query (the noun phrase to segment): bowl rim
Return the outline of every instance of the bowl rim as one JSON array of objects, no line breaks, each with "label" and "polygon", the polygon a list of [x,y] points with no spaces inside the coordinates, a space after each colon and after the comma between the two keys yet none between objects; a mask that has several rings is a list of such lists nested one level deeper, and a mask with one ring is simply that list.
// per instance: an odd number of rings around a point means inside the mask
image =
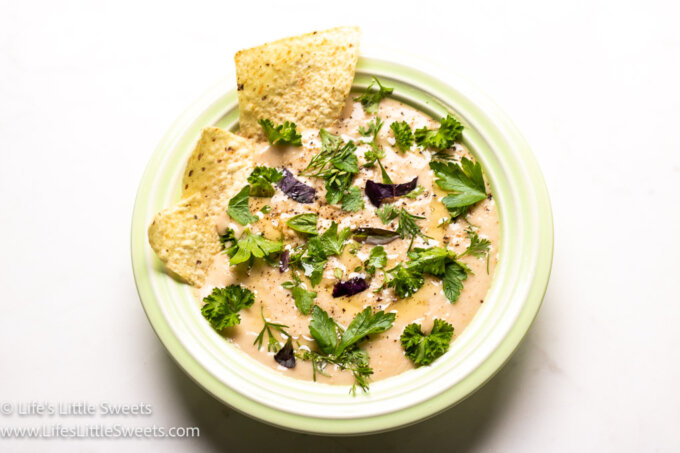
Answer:
[{"label": "bowl rim", "polygon": [[[453,368],[440,368],[438,376],[430,377],[428,391],[395,409],[388,408],[389,396],[384,400],[367,398],[367,407],[384,405],[385,409],[359,417],[340,412],[323,418],[306,410],[283,410],[268,403],[255,387],[247,391],[237,391],[211,368],[212,362],[200,353],[201,339],[190,345],[185,335],[178,335],[180,318],[168,313],[151,283],[151,279],[168,279],[150,252],[146,237],[149,220],[149,205],[154,197],[154,180],[168,154],[176,148],[198,117],[208,125],[221,123],[231,125],[237,120],[232,109],[228,115],[220,105],[226,102],[233,104],[236,96],[234,77],[227,77],[209,90],[178,118],[158,144],[146,168],[138,189],[132,217],[131,240],[131,257],[135,281],[143,308],[155,332],[174,360],[194,381],[217,399],[244,414],[269,424],[302,432],[343,435],[374,433],[412,424],[434,415],[460,402],[488,381],[506,362],[522,340],[538,312],[547,288],[553,257],[553,225],[551,208],[546,186],[537,163],[523,137],[503,112],[474,86],[449,70],[414,57],[382,50],[378,57],[361,56],[354,85],[365,86],[368,82],[368,72],[399,84],[426,80],[434,93],[432,102],[421,96],[417,108],[430,113],[453,111],[460,116],[461,112],[474,111],[463,115],[466,126],[465,142],[483,166],[493,165],[490,155],[479,151],[487,143],[494,153],[512,153],[513,160],[498,172],[509,171],[521,182],[522,193],[508,193],[520,189],[506,189],[507,193],[497,192],[496,179],[490,181],[495,199],[506,197],[507,205],[531,207],[519,214],[505,211],[499,200],[502,234],[500,268],[507,259],[505,252],[516,246],[507,236],[505,222],[522,215],[522,228],[514,230],[513,239],[527,240],[522,252],[530,251],[519,261],[523,271],[530,271],[530,275],[513,283],[512,294],[515,299],[524,298],[512,306],[513,312],[506,310],[506,323],[500,317],[497,322],[504,329],[477,354],[477,361],[453,383],[442,389],[436,387],[437,380],[447,379]],[[402,379],[406,374],[409,382],[429,378],[422,368],[371,384],[371,391],[385,381]],[[286,383],[293,393],[303,385],[338,387],[300,381],[275,374],[283,381],[287,379],[298,383]],[[177,188],[165,198],[179,199],[179,182],[176,174],[172,183]],[[177,154],[174,164],[184,168],[186,155]],[[500,293],[495,275],[490,292]],[[164,300],[173,300],[177,294],[166,291]],[[476,137],[476,131],[483,131],[489,135]],[[197,319],[188,319],[186,328]],[[463,108],[461,99],[470,104]],[[328,400],[337,404],[342,399]]]}]

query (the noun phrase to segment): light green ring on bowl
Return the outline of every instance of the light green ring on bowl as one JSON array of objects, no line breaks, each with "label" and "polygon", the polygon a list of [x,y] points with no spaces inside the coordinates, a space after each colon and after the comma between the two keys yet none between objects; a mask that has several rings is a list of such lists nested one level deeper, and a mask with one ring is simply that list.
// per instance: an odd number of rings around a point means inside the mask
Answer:
[{"label": "light green ring on bowl", "polygon": [[483,166],[499,210],[501,221],[501,256],[490,292],[472,323],[451,346],[451,351],[432,365],[372,384],[370,393],[353,398],[347,394],[347,387],[331,386],[287,378],[253,360],[214,332],[202,318],[188,286],[175,281],[166,274],[147,243],[146,229],[156,213],[179,199],[181,177],[186,161],[203,126],[213,125],[233,130],[239,118],[234,78],[223,81],[204,95],[175,122],[154,152],[140,184],[133,214],[132,231],[132,264],[140,299],[154,330],[177,363],[201,386],[218,399],[245,414],[274,425],[300,431],[327,434],[355,434],[383,431],[423,420],[459,402],[484,384],[508,359],[527,331],[539,308],[547,286],[552,262],[553,230],[549,198],[540,170],[525,141],[504,114],[484,96],[459,77],[435,67],[418,64],[423,71],[392,61],[362,57],[357,68],[355,89],[365,88],[373,74],[395,89],[395,97],[435,117],[451,112],[465,124],[464,142]]}]

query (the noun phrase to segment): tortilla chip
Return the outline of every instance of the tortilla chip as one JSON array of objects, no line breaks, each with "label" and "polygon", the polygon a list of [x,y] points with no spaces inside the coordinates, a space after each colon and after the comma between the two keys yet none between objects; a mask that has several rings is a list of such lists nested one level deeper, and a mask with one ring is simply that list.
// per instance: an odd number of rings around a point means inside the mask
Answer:
[{"label": "tortilla chip", "polygon": [[198,286],[202,285],[213,258],[222,249],[214,222],[211,222],[199,192],[187,199],[181,200],[177,206],[165,210],[158,214],[149,228],[149,243],[157,255],[165,264],[166,268],[189,283]]},{"label": "tortilla chip", "polygon": [[246,137],[262,140],[266,138],[257,121],[261,119],[271,119],[276,125],[291,120],[300,128],[319,128],[331,126],[340,115],[350,91],[359,54],[359,42],[360,32],[358,27],[341,27],[283,39],[257,47],[240,51],[235,55],[240,115],[240,134]]},{"label": "tortilla chip", "polygon": [[201,286],[205,281],[207,272],[214,258],[222,249],[215,218],[225,212],[230,198],[246,184],[248,176],[254,167],[254,147],[250,141],[215,127],[206,127],[203,131],[187,164],[182,184],[182,197],[178,204],[157,214],[148,231],[150,245],[169,271],[195,286]]},{"label": "tortilla chip", "polygon": [[205,127],[187,163],[182,183],[182,198],[186,198],[197,192],[201,192],[205,198],[215,198],[215,194],[221,194],[234,184],[234,177],[245,168],[252,166],[252,159],[255,148],[252,143],[248,140],[216,127]]}]

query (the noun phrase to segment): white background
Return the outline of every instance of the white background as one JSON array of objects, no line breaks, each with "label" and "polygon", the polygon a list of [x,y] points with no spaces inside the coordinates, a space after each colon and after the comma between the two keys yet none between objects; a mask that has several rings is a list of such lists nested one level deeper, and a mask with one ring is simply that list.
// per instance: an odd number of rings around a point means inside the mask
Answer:
[{"label": "white background", "polygon": [[[447,2],[410,1],[405,3],[256,1],[234,2],[41,2],[1,0],[0,5],[0,305],[0,401],[77,401],[152,404],[152,417],[109,421],[201,427],[199,440],[130,441],[0,441],[1,451],[142,451],[185,452],[315,450],[321,451],[628,452],[680,452],[680,257],[680,37],[677,1]],[[207,88],[234,71],[233,53],[271,39],[342,24],[360,24],[365,44],[389,46],[449,65],[495,99],[524,133],[542,166],[553,200],[556,242],[552,278],[541,312],[522,346],[503,370],[479,392],[455,408],[425,423],[388,434],[359,438],[323,438],[290,433],[257,423],[224,407],[198,388],[169,358],[150,327],[138,301],[130,267],[129,234],[132,208],[138,181],[157,142],[176,117]],[[37,422],[0,416],[0,425]],[[92,420],[65,419],[65,424]]]}]

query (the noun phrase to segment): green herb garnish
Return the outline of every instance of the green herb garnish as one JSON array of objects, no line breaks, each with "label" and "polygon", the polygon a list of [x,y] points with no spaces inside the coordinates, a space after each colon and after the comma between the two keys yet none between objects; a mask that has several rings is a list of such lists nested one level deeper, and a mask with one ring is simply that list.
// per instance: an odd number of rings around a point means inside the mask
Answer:
[{"label": "green herb garnish", "polygon": [[[371,82],[364,93],[353,100],[360,101],[366,113],[373,114],[377,113],[379,104],[381,100],[393,93],[393,88],[389,88],[382,85],[378,79],[374,76]],[[377,84],[378,90],[373,90],[374,84]]]},{"label": "green herb garnish", "polygon": [[229,200],[227,212],[230,217],[241,225],[247,225],[258,220],[258,217],[250,213],[249,204],[250,186],[246,184],[234,197]]},{"label": "green herb garnish", "polygon": [[360,188],[356,186],[351,186],[342,198],[342,209],[349,212],[356,212],[364,208],[364,202],[362,193]]},{"label": "green herb garnish", "polygon": [[[325,264],[329,256],[341,254],[343,250],[345,241],[350,237],[352,231],[348,228],[345,228],[338,232],[338,225],[333,221],[331,225],[323,234],[311,238],[307,244],[306,251],[299,258],[299,265],[304,270],[304,274],[310,279],[312,286],[316,286],[321,281]],[[292,254],[291,256],[291,264],[293,263]]]},{"label": "green herb garnish", "polygon": [[239,285],[231,285],[223,288],[214,288],[211,294],[203,299],[204,305],[201,309],[201,313],[210,323],[215,330],[220,331],[227,327],[238,325],[240,322],[240,317],[238,312],[242,309],[252,306],[254,302],[254,293],[248,289]]},{"label": "green herb garnish", "polygon": [[376,246],[371,249],[368,259],[364,263],[364,267],[369,275],[375,275],[376,269],[380,269],[384,268],[387,262],[387,256],[383,246]]},{"label": "green herb garnish", "polygon": [[250,196],[261,197],[270,197],[274,195],[275,191],[273,185],[283,178],[283,172],[277,169],[264,166],[257,166],[250,175],[247,180],[251,187],[250,192]]},{"label": "green herb garnish", "polygon": [[400,338],[400,342],[406,353],[406,356],[413,361],[416,366],[423,366],[428,365],[448,351],[454,330],[453,326],[444,320],[440,319],[435,319],[431,332],[427,335],[423,333],[420,324],[413,323],[406,326]]},{"label": "green herb garnish", "polygon": [[273,241],[264,237],[260,234],[254,234],[246,229],[236,243],[227,249],[227,254],[230,258],[230,265],[235,265],[247,262],[252,266],[254,258],[270,258],[272,255],[280,253],[283,249],[283,243],[280,241]]},{"label": "green herb garnish", "polygon": [[320,133],[322,145],[320,153],[314,156],[302,174],[306,176],[317,177],[325,179],[326,199],[329,204],[335,204],[340,203],[350,187],[352,180],[359,170],[357,158],[355,154],[356,148],[355,144],[351,142],[344,143],[340,138],[329,133],[321,128]]},{"label": "green herb garnish", "polygon": [[281,347],[279,340],[274,335],[273,331],[277,331],[289,338],[291,338],[290,334],[285,329],[289,327],[283,324],[270,322],[264,317],[263,310],[261,306],[261,317],[264,324],[262,330],[261,330],[252,345],[257,345],[258,350],[262,348],[265,332],[268,337],[268,341],[267,352],[278,352]]},{"label": "green herb garnish", "polygon": [[383,125],[382,119],[376,116],[373,120],[368,123],[367,128],[359,127],[359,133],[363,136],[367,137],[371,137],[372,141],[376,140],[377,136]]},{"label": "green herb garnish", "polygon": [[297,272],[292,272],[293,280],[285,282],[281,286],[287,289],[290,289],[296,306],[301,313],[305,315],[309,314],[314,304],[314,300],[317,296],[317,292],[309,291],[302,287],[302,282]]},{"label": "green herb garnish", "polygon": [[409,261],[398,265],[387,272],[388,276],[386,286],[393,288],[399,298],[409,297],[416,293],[424,284],[424,275],[428,274],[442,279],[444,294],[451,303],[456,302],[463,287],[463,282],[471,271],[466,265],[458,260],[458,256],[452,251],[442,247],[418,248],[408,252]]},{"label": "green herb garnish", "polygon": [[315,306],[312,312],[312,319],[308,328],[320,351],[304,351],[300,357],[303,360],[311,360],[313,367],[313,376],[315,380],[317,373],[324,374],[325,367],[329,364],[334,364],[343,369],[351,370],[356,380],[350,392],[355,394],[357,385],[365,391],[368,391],[368,380],[373,371],[369,364],[368,354],[358,347],[358,343],[369,335],[383,332],[392,327],[395,317],[395,313],[387,313],[380,311],[373,314],[370,306],[357,314],[344,332],[340,332],[335,322],[321,307]]},{"label": "green herb garnish", "polygon": [[467,158],[463,158],[460,163],[450,162],[447,163],[435,161],[430,163],[430,167],[438,178],[435,182],[439,187],[448,192],[453,192],[443,198],[442,201],[453,218],[466,214],[469,210],[471,206],[487,197],[485,184],[480,163],[475,163]]},{"label": "green herb garnish", "polygon": [[424,192],[424,187],[420,185],[418,185],[415,189],[408,193],[404,195],[403,196],[410,199],[415,199]]},{"label": "green herb garnish", "polygon": [[269,142],[274,145],[285,145],[300,146],[302,145],[301,136],[296,130],[296,124],[292,122],[287,121],[280,125],[276,126],[274,124],[270,119],[260,119],[258,122],[262,127]]},{"label": "green herb garnish", "polygon": [[395,122],[391,123],[390,128],[393,131],[395,139],[395,143],[398,149],[403,152],[409,151],[414,142],[414,137],[410,126],[405,120],[400,122]]},{"label": "green herb garnish", "polygon": [[376,213],[381,220],[383,224],[388,224],[399,216],[399,210],[391,204],[384,204],[382,207],[377,209]]},{"label": "green herb garnish", "polygon": [[294,216],[285,223],[292,229],[299,232],[311,235],[318,235],[317,228],[318,215],[314,213],[304,213]]},{"label": "green herb garnish", "polygon": [[463,125],[450,115],[445,116],[447,117],[441,119],[439,129],[435,130],[430,130],[425,127],[415,130],[415,143],[425,148],[431,148],[437,150],[445,150],[451,148],[458,139],[462,136]]}]

